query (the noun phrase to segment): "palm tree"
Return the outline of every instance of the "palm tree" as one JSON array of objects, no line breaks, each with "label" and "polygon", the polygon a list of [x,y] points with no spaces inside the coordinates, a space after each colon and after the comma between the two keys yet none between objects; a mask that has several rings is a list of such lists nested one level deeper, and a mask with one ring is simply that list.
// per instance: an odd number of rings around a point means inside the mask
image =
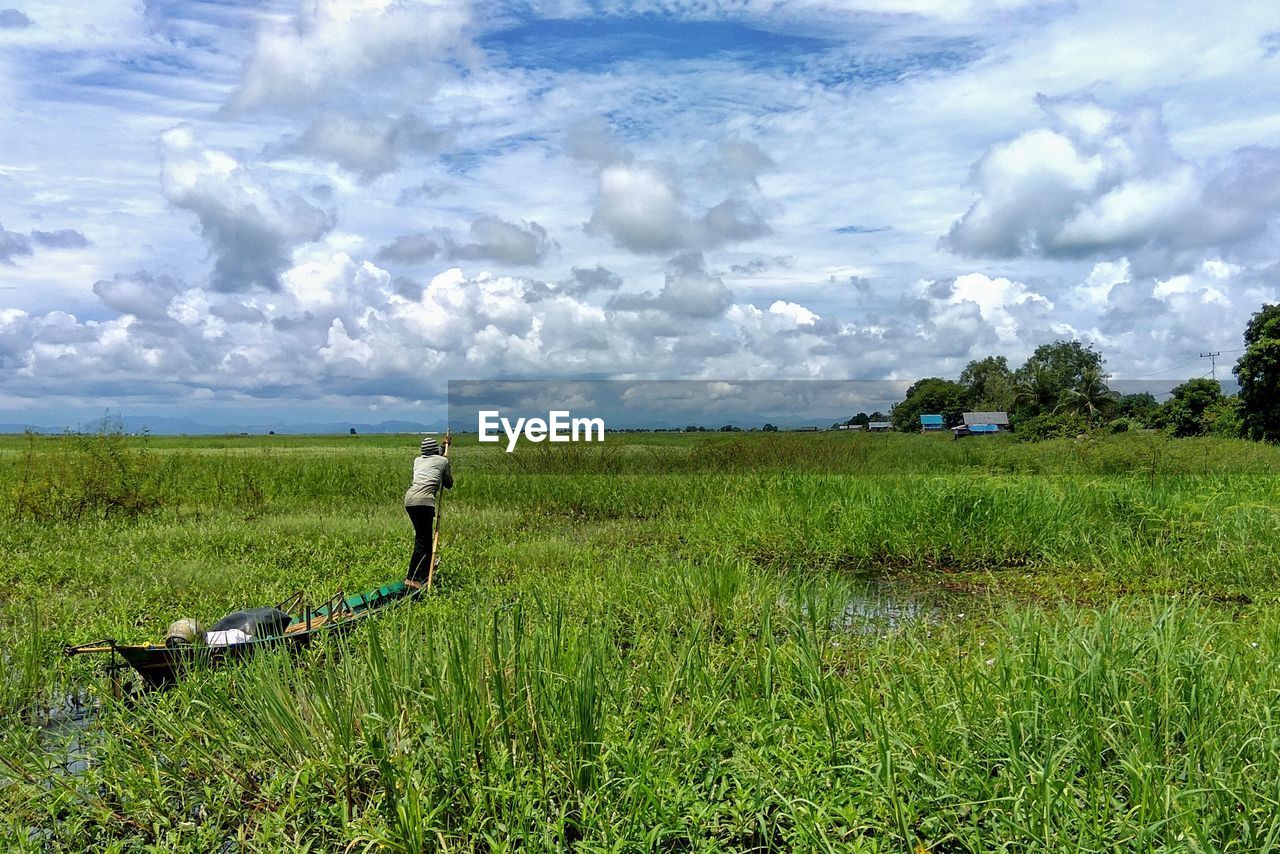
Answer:
[{"label": "palm tree", "polygon": [[1089,367],[1083,371],[1076,387],[1064,390],[1055,412],[1072,412],[1084,415],[1088,423],[1092,424],[1101,410],[1109,404],[1119,400],[1119,395],[1107,386],[1105,378],[1097,368]]},{"label": "palm tree", "polygon": [[1055,383],[1052,375],[1046,368],[1038,367],[1028,376],[1019,377],[1013,388],[1012,403],[1013,407],[1020,408],[1027,405],[1039,410],[1053,403],[1055,388]]}]

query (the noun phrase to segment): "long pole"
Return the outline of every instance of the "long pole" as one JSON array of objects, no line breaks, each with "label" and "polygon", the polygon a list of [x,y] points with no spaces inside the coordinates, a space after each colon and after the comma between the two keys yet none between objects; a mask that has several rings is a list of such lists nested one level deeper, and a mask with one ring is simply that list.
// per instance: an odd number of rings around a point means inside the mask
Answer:
[{"label": "long pole", "polygon": [[[438,546],[440,534],[441,510],[444,491],[444,487],[442,483],[436,497],[436,504],[435,523],[433,532],[432,557],[425,588],[431,590],[435,569],[439,561],[439,551]],[[447,430],[442,454],[447,460],[449,448],[451,444],[451,433]]]},{"label": "long pole", "polygon": [[1214,352],[1203,353],[1199,354],[1201,358],[1211,358],[1211,373],[1212,377],[1216,382],[1216,357],[1222,354],[1219,350]]}]

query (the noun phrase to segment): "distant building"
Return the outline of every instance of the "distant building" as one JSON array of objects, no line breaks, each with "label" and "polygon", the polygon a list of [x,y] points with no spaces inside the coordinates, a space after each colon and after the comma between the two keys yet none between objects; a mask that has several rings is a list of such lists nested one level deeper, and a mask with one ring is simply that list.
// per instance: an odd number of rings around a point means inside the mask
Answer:
[{"label": "distant building", "polygon": [[1009,420],[1006,412],[965,412],[963,416],[963,424],[952,428],[954,438],[959,438],[971,435],[991,435],[1007,431],[1009,427]]},{"label": "distant building", "polygon": [[921,414],[920,420],[922,432],[940,431],[944,429],[944,420],[942,414]]},{"label": "distant building", "polygon": [[995,412],[965,412],[962,417],[964,425],[971,428],[977,425],[993,425],[998,429],[994,432],[1003,432],[1009,430],[1009,418],[1006,412],[997,411]]},{"label": "distant building", "polygon": [[886,421],[870,421],[867,426],[868,431],[873,432],[888,432],[892,427],[892,422]]}]

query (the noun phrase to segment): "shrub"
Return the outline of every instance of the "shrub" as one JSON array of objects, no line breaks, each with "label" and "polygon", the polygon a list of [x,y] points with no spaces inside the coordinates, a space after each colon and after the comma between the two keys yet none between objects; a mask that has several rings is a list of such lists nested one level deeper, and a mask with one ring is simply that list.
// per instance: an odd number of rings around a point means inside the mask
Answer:
[{"label": "shrub", "polygon": [[1073,413],[1043,413],[1038,415],[1019,420],[1015,425],[1015,434],[1020,441],[1027,442],[1058,438],[1070,438],[1084,432],[1088,432],[1087,424],[1080,415]]},{"label": "shrub", "polygon": [[[158,497],[149,481],[152,466],[145,447],[130,448],[120,427],[104,420],[96,432],[67,435],[44,441],[31,432],[20,465],[19,479],[12,492],[11,517],[16,520],[76,522],[86,518],[135,517],[159,505]],[[37,447],[41,441],[53,443],[47,448]]]},{"label": "shrub", "polygon": [[1232,396],[1224,398],[1213,405],[1206,412],[1206,416],[1209,423],[1208,434],[1227,437],[1242,437],[1245,431],[1244,410],[1240,398]]}]

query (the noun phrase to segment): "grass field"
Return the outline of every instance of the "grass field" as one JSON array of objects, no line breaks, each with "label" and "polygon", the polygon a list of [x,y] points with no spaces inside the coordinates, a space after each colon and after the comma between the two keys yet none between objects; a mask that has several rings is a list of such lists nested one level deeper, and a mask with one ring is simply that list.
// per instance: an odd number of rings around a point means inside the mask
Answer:
[{"label": "grass field", "polygon": [[[1032,851],[1262,850],[1280,843],[1280,449],[1232,440],[1171,440],[1149,433],[1031,444],[1000,438],[830,434],[610,435],[602,446],[523,446],[513,455],[460,438],[451,454],[458,486],[444,499],[441,581],[435,594],[298,657],[269,654],[127,705],[111,701],[89,661],[60,657],[62,645],[104,636],[153,641],[180,615],[211,622],[235,608],[276,602],[300,587],[316,598],[397,578],[408,557],[411,529],[401,506],[416,437],[0,437],[0,836],[33,850],[647,850]],[[47,714],[88,689],[99,711],[86,726],[67,726]]]}]

